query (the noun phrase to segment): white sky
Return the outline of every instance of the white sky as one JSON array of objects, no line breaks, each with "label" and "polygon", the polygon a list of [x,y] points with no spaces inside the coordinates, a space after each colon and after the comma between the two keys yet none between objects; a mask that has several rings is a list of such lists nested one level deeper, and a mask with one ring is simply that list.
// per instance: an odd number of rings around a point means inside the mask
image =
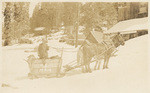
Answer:
[{"label": "white sky", "polygon": [[33,11],[35,7],[39,2],[30,2],[29,11],[29,17],[32,17]]}]

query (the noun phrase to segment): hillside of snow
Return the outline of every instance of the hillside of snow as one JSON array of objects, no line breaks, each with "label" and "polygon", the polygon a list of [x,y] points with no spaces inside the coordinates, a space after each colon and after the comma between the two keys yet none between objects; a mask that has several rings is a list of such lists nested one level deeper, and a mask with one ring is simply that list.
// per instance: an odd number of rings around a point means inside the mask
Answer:
[{"label": "hillside of snow", "polygon": [[[126,41],[125,45],[118,48],[119,51],[117,52],[116,57],[112,57],[109,62],[109,69],[102,69],[103,61],[101,64],[101,69],[99,70],[94,71],[91,73],[81,73],[80,69],[76,69],[69,72],[64,77],[60,78],[48,78],[32,79],[34,80],[28,79],[27,75],[29,72],[28,64],[23,60],[30,54],[24,51],[32,49],[38,45],[18,45],[18,49],[16,46],[3,47],[2,50],[2,79],[0,82],[0,84],[7,84],[10,86],[0,87],[1,91],[1,93],[149,93],[148,90],[148,35],[144,35],[139,37]],[[64,50],[63,57],[63,65],[64,65],[75,59],[76,59],[76,53],[77,49],[64,43],[60,43],[56,40],[49,40],[51,41],[48,41],[50,47],[56,47],[60,48],[65,47],[63,48],[68,48],[68,50]],[[58,52],[57,51],[51,48],[49,52],[50,55],[54,55]],[[38,55],[34,52],[29,53],[32,54],[33,54],[37,56]],[[92,63],[91,66],[93,68]],[[75,51],[73,52],[70,51]]]}]

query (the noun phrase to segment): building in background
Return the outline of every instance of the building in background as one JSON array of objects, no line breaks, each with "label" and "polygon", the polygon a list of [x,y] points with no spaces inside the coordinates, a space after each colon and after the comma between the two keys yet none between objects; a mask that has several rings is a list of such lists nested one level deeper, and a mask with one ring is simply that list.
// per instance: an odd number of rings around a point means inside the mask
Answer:
[{"label": "building in background", "polygon": [[136,38],[135,37],[143,35],[148,34],[148,25],[149,27],[148,23],[149,25],[148,21],[148,17],[143,17],[145,18],[139,18],[127,20],[118,22],[118,23],[108,30],[103,33],[108,34],[115,34],[119,33],[122,34],[125,40],[128,40],[132,38]]},{"label": "building in background", "polygon": [[132,19],[139,18],[148,17],[148,2],[119,2],[118,5],[118,21],[120,21]]}]

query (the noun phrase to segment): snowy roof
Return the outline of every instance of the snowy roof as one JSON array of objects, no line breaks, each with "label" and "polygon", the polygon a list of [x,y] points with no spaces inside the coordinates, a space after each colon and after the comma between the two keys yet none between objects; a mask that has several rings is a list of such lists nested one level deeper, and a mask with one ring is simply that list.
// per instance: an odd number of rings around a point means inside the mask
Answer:
[{"label": "snowy roof", "polygon": [[108,30],[103,33],[111,33],[124,32],[128,32],[140,30],[148,30],[148,17],[143,18],[131,19],[126,21],[122,21],[118,23]]}]

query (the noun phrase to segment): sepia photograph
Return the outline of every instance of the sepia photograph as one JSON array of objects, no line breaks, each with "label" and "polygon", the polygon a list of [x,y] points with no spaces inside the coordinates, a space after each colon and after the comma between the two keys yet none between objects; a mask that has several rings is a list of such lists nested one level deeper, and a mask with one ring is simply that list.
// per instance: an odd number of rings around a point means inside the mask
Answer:
[{"label": "sepia photograph", "polygon": [[55,2],[49,1],[45,2],[39,1],[29,2],[31,1],[22,2],[21,0],[15,2],[1,1],[1,51],[1,65],[0,89],[0,93],[150,93],[150,82],[149,77],[150,72],[149,67],[148,44],[149,16],[149,2],[147,1],[140,2],[132,0],[129,2],[126,1],[118,2],[109,1],[111,2],[100,1],[96,2],[92,1],[82,2],[83,1],[67,2],[64,1],[60,2]]}]

